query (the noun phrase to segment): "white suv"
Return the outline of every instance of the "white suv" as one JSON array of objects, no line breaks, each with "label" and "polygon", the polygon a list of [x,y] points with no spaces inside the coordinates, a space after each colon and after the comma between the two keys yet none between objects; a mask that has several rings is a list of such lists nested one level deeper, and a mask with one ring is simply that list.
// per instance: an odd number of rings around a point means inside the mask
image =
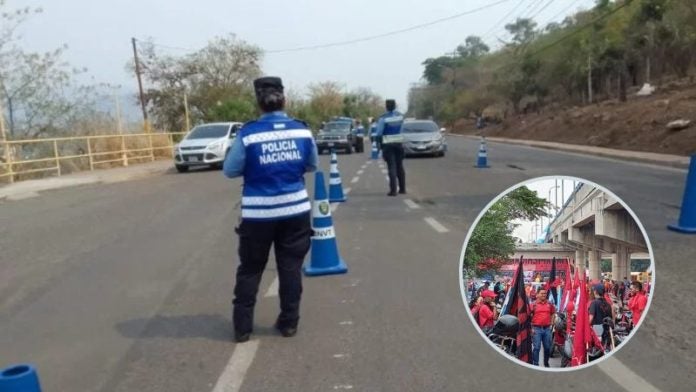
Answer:
[{"label": "white suv", "polygon": [[185,172],[192,166],[213,166],[221,169],[232,142],[243,123],[238,122],[221,122],[219,123],[212,123],[202,124],[195,127],[184,137],[180,143],[174,146],[174,163],[178,172]]}]

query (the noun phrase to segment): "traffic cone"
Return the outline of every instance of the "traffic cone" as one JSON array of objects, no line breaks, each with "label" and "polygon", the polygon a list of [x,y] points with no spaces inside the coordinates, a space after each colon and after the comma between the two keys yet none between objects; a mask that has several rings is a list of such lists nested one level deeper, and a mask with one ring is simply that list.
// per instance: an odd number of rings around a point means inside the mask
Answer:
[{"label": "traffic cone", "polygon": [[327,198],[323,172],[317,171],[315,177],[315,194],[312,212],[312,228],[314,233],[311,239],[311,250],[309,263],[304,268],[305,275],[310,276],[314,276],[347,273],[347,267],[339,255],[332,221],[330,204]]},{"label": "traffic cone", "polygon": [[377,160],[379,157],[379,150],[377,149],[377,145],[376,141],[373,141],[372,144],[371,155],[371,159],[373,160]]},{"label": "traffic cone", "polygon": [[687,174],[686,184],[681,208],[680,217],[677,224],[668,225],[668,228],[675,231],[683,233],[692,234],[696,233],[696,154],[691,156],[689,170]]},{"label": "traffic cone", "polygon": [[0,371],[0,391],[7,392],[40,392],[41,389],[37,372],[33,366],[29,364],[20,364],[14,365]]},{"label": "traffic cone", "polygon": [[477,162],[476,166],[474,167],[481,168],[487,168],[491,167],[487,165],[487,151],[485,138],[482,138],[481,141],[478,153]]},{"label": "traffic cone", "polygon": [[340,174],[338,168],[337,156],[333,149],[331,154],[330,169],[330,174],[329,197],[329,202],[345,202],[346,198],[343,191],[341,179]]}]

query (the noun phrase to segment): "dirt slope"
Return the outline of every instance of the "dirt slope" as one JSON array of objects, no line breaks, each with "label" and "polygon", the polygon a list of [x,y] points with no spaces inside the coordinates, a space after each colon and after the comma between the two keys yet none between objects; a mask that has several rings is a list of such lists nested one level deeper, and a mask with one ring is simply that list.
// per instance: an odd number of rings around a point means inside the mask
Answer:
[{"label": "dirt slope", "polygon": [[[515,116],[510,116],[500,124],[486,126],[484,135],[596,146],[620,149],[682,155],[696,154],[696,85],[672,83],[658,89],[653,95],[646,97],[630,96],[628,102],[622,103],[614,99],[587,106],[561,109],[544,109],[539,113]],[[463,134],[477,134],[473,120],[459,120],[452,131]],[[679,119],[691,120],[691,124],[688,128],[678,131],[666,129],[669,122]]]}]

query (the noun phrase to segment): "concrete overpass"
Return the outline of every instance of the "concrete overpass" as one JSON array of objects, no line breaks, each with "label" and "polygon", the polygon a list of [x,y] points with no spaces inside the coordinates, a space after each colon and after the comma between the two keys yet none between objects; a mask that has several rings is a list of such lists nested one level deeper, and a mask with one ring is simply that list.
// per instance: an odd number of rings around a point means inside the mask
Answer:
[{"label": "concrete overpass", "polygon": [[601,190],[590,185],[582,183],[578,185],[550,225],[546,240],[575,251],[576,266],[580,260],[582,265],[589,267],[589,279],[600,279],[601,273],[600,265],[602,258],[611,258],[612,264],[612,277],[616,280],[631,276],[630,263],[632,253],[644,255],[649,252],[646,240],[639,226],[623,205],[613,196]]}]

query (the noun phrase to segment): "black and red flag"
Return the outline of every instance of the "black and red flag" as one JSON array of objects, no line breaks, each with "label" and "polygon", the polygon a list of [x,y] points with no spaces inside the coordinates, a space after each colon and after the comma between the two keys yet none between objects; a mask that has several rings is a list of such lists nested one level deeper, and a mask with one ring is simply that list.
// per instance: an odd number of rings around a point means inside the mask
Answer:
[{"label": "black and red flag", "polygon": [[517,351],[516,355],[518,359],[524,362],[531,363],[532,359],[532,347],[530,311],[525,290],[524,281],[523,262],[523,258],[521,257],[515,274],[515,278],[508,294],[508,298],[509,302],[507,310],[505,314],[510,314],[516,316],[519,321],[519,325],[517,335]]},{"label": "black and red flag", "polygon": [[548,292],[548,298],[552,298],[552,300],[556,307],[558,307],[558,301],[557,290],[556,285],[557,287],[556,276],[556,257],[552,257],[552,262],[548,288],[550,289]]}]

